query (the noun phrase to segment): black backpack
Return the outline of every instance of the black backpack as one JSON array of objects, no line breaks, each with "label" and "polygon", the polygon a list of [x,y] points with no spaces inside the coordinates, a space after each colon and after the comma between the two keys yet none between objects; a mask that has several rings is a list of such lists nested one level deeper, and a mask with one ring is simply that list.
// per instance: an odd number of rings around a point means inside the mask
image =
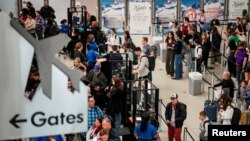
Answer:
[{"label": "black backpack", "polygon": [[199,46],[196,50],[198,54],[198,50],[201,49],[202,49],[202,57],[201,62],[203,62],[205,58],[204,58],[206,55],[206,48],[204,46],[200,46],[200,48]]},{"label": "black backpack", "polygon": [[152,45],[151,48],[153,51],[156,59],[157,53],[157,47],[154,45]]},{"label": "black backpack", "polygon": [[107,40],[105,34],[101,31],[97,31],[96,36],[96,43],[99,44],[105,44],[105,43]]},{"label": "black backpack", "polygon": [[150,57],[152,56],[143,55],[140,59],[140,63],[141,61],[141,59],[144,57],[148,58],[149,66],[145,66],[150,70],[148,71],[154,71],[155,67],[155,60],[156,58],[154,56]]},{"label": "black backpack", "polygon": [[233,109],[233,114],[231,122],[231,125],[239,125],[240,120],[241,116],[241,110],[239,108],[231,106]]}]

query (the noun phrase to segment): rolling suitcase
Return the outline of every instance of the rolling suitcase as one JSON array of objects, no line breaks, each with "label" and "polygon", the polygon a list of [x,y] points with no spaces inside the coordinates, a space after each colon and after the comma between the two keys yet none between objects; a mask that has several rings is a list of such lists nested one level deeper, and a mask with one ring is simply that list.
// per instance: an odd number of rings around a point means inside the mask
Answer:
[{"label": "rolling suitcase", "polygon": [[210,91],[211,89],[213,90],[213,88],[214,87],[208,87],[208,100],[205,101],[204,106],[204,110],[206,113],[210,121],[215,122],[217,121],[218,103],[215,101],[214,100],[214,91],[213,91],[212,92],[212,97],[210,101],[210,93],[211,95]]}]

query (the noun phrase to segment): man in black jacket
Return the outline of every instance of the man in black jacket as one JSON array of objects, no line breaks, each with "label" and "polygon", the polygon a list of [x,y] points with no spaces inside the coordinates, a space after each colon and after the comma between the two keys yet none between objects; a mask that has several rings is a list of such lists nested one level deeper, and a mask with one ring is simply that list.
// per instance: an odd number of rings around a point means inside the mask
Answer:
[{"label": "man in black jacket", "polygon": [[168,135],[169,141],[173,141],[175,138],[175,141],[181,141],[181,135],[183,123],[186,118],[187,114],[186,110],[186,106],[185,104],[178,101],[178,95],[176,93],[172,93],[170,99],[171,97],[171,102],[167,104],[165,113],[165,117],[168,124]]},{"label": "man in black jacket", "polygon": [[230,72],[226,71],[224,71],[223,74],[223,80],[222,81],[215,85],[213,86],[215,87],[222,86],[222,89],[227,88],[229,89],[229,95],[233,100],[234,96],[234,90],[235,86],[233,81],[230,77]]}]

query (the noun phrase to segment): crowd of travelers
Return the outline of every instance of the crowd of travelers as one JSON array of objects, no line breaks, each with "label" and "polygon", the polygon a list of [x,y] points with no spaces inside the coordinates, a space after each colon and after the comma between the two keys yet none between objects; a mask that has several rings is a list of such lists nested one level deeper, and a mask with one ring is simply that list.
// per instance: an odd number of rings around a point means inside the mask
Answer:
[{"label": "crowd of travelers", "polygon": [[[45,1],[44,5],[39,11],[33,7],[31,2],[27,2],[27,6],[22,11],[19,21],[28,32],[35,38],[41,40],[61,33],[70,35],[71,39],[70,43],[63,49],[64,53],[68,54],[73,63],[71,69],[73,70],[78,69],[82,71],[86,74],[83,78],[79,78],[91,89],[88,97],[88,131],[76,135],[83,141],[98,141],[121,140],[118,133],[119,128],[125,125],[122,117],[126,104],[123,100],[127,95],[124,91],[122,69],[124,65],[123,61],[131,61],[133,65],[131,72],[135,77],[132,79],[146,79],[153,80],[152,71],[154,71],[156,55],[156,49],[148,44],[149,40],[146,36],[141,38],[141,47],[137,47],[134,43],[130,35],[129,31],[124,31],[124,43],[114,28],[110,30],[110,36],[104,36],[94,16],[88,13],[86,18],[88,25],[84,25],[90,29],[87,35],[82,38],[78,38],[81,35],[77,29],[72,30],[66,19],[62,19],[59,26],[55,20],[55,10]],[[218,66],[223,55],[227,58],[227,69],[223,72],[222,81],[212,87],[217,87],[222,86],[222,91],[218,100],[219,107],[216,124],[232,124],[232,120],[234,113],[234,107],[238,107],[241,110],[242,118],[238,123],[250,125],[250,60],[249,56],[250,51],[247,44],[247,39],[249,27],[247,27],[248,21],[247,17],[238,17],[235,22],[228,24],[225,30],[218,19],[207,20],[205,11],[201,9],[199,21],[194,22],[185,17],[182,24],[174,21],[166,37],[165,43],[167,51],[166,58],[166,73],[174,79],[180,81],[183,77],[183,65],[187,65],[189,72],[196,71],[203,73],[208,70],[210,65]],[[168,135],[169,141],[181,141],[181,137],[182,127],[187,115],[186,104],[178,101],[178,94],[174,93],[170,96],[171,101],[166,105],[165,119],[168,126]],[[133,135],[129,140],[147,141],[158,138],[157,127],[150,123],[150,113],[146,112],[142,114],[142,120],[135,125],[131,118],[131,113],[128,118],[130,122],[130,130]],[[40,82],[39,70],[35,55],[34,55],[26,88],[25,95],[31,100]],[[205,111],[200,111],[199,116],[201,121],[200,128],[201,129],[200,140],[204,141],[207,140],[207,130],[210,120]],[[38,137],[33,140],[40,141],[46,140],[53,141],[60,141],[64,139],[60,134],[56,136]],[[110,78],[105,62],[112,61],[111,69],[112,73]],[[70,78],[68,81],[68,89],[74,91]],[[73,140],[74,134],[65,135],[67,140]],[[237,98],[237,104],[232,100]],[[208,63],[210,58],[211,64]],[[186,60],[186,64],[182,62]],[[125,59],[123,54],[126,54]],[[237,87],[237,92],[234,91]]]}]

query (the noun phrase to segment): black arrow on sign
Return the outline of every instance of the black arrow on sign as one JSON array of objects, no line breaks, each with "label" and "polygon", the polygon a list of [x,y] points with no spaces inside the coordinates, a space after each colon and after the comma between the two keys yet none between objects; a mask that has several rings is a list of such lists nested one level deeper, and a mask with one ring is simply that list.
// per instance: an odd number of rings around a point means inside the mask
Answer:
[{"label": "black arrow on sign", "polygon": [[17,117],[18,118],[20,114],[16,114],[9,122],[15,127],[17,128],[21,128],[16,124],[18,123],[27,122],[27,119],[19,119],[18,121]]}]

